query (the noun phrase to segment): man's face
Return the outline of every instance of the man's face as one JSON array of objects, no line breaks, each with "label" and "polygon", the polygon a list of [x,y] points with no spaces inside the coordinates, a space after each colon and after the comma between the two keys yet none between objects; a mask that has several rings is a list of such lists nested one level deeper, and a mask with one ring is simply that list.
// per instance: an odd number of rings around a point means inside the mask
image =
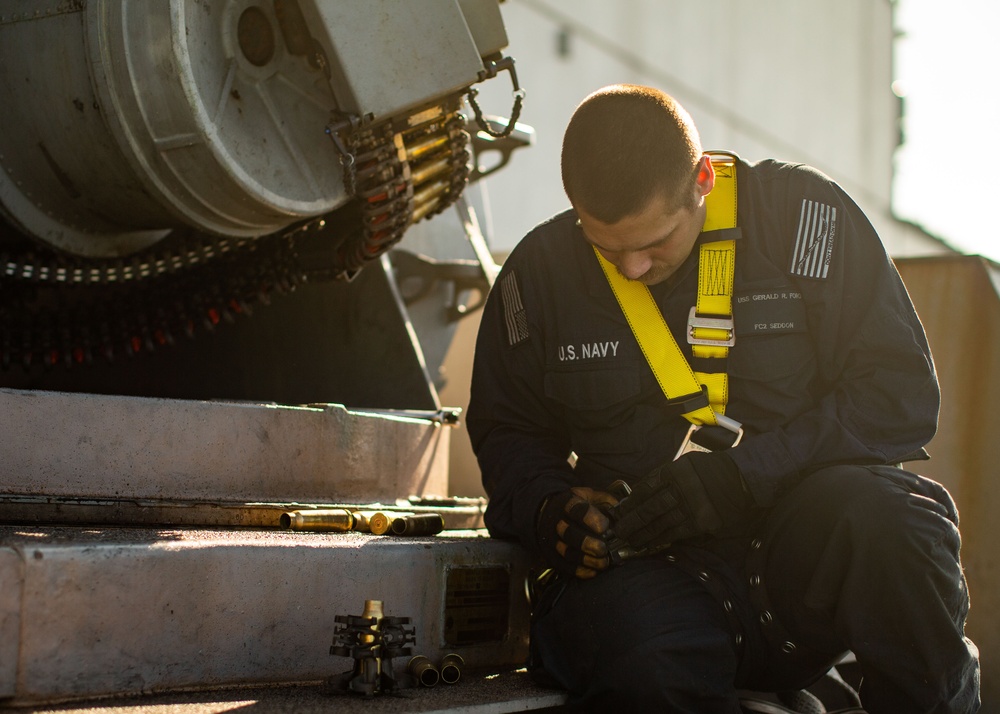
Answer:
[{"label": "man's face", "polygon": [[701,191],[693,205],[670,211],[671,203],[666,196],[656,197],[642,210],[615,223],[607,224],[594,218],[581,209],[576,210],[586,240],[591,244],[628,279],[637,280],[649,286],[663,282],[679,268],[691,253],[705,220],[705,205]]}]

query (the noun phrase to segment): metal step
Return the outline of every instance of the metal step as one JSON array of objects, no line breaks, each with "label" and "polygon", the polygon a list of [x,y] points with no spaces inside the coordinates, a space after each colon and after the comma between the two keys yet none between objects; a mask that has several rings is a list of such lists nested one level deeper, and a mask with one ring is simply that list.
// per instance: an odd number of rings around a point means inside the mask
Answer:
[{"label": "metal step", "polygon": [[244,402],[218,402],[0,389],[0,497],[87,499],[144,502],[155,501],[203,504],[262,503],[392,503],[396,498],[447,494],[449,431],[434,416],[414,417],[407,412],[352,411],[335,404],[308,407]]},{"label": "metal step", "polygon": [[[450,651],[461,654],[469,671],[504,671],[520,667],[526,657],[529,610],[523,590],[527,569],[523,553],[516,545],[484,538],[481,531],[451,531],[433,537],[411,538],[359,534],[250,530],[147,529],[17,526],[0,526],[0,704],[21,705],[108,696],[214,689],[225,687],[315,683],[352,669],[355,660],[329,654],[338,615],[361,616],[366,600],[382,600],[386,617],[410,617],[416,640],[412,651],[437,661]],[[407,658],[395,657],[392,665],[405,668]]]},{"label": "metal step", "polygon": [[368,697],[351,694],[332,695],[313,685],[286,687],[229,689],[204,692],[166,694],[92,701],[79,703],[32,706],[30,712],[36,714],[208,714],[252,709],[253,714],[323,714],[346,711],[356,714],[402,712],[413,714],[496,714],[527,711],[546,712],[560,711],[567,698],[564,692],[538,687],[523,669],[498,673],[472,674],[465,676],[455,685],[410,689],[391,695]]}]

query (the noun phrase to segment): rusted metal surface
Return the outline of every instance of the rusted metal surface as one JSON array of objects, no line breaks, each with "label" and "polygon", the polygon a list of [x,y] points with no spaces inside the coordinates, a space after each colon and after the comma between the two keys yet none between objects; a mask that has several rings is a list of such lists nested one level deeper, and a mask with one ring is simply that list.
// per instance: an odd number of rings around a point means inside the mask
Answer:
[{"label": "rusted metal surface", "polygon": [[16,690],[16,685],[22,593],[23,573],[21,555],[17,550],[0,546],[0,699],[13,696]]},{"label": "rusted metal surface", "polygon": [[962,553],[972,604],[967,631],[983,653],[982,688],[984,711],[1000,705],[1000,665],[992,654],[1000,651],[1000,553],[997,549],[996,523],[1000,520],[1000,483],[996,475],[1000,457],[999,418],[1000,390],[1000,266],[978,256],[957,256],[897,260],[897,265],[927,333],[942,390],[942,406],[938,433],[927,447],[932,459],[907,466],[946,485],[958,504],[963,544]]}]

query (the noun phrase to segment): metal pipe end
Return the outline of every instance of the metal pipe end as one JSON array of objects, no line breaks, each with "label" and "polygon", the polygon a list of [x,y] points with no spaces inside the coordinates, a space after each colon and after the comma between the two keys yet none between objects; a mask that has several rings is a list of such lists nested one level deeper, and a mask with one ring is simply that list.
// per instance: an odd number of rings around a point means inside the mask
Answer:
[{"label": "metal pipe end", "polygon": [[391,529],[395,535],[406,536],[425,536],[434,535],[442,531],[444,527],[443,517],[438,513],[421,513],[417,514],[404,514],[392,519]]},{"label": "metal pipe end", "polygon": [[438,670],[426,656],[421,655],[417,655],[410,660],[407,666],[407,671],[416,678],[420,685],[426,687],[432,687],[436,685],[440,678],[440,674]]},{"label": "metal pipe end", "polygon": [[449,653],[443,658],[440,665],[440,676],[442,681],[448,684],[454,684],[458,682],[461,677],[461,669],[464,665],[464,660],[461,655],[454,653]]}]

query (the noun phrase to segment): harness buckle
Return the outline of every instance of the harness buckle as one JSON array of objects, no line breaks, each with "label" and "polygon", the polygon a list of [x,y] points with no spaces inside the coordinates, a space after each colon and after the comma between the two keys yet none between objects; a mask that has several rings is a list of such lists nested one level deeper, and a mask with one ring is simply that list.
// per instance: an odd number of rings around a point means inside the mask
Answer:
[{"label": "harness buckle", "polygon": [[[689,311],[687,344],[721,347],[731,347],[735,345],[735,329],[733,317],[704,317],[697,314],[695,305]],[[723,330],[727,332],[727,337],[723,339],[696,338],[694,332],[696,328]]]},{"label": "harness buckle", "polygon": [[[732,448],[738,445],[742,438],[744,431],[740,423],[730,418],[716,414],[718,425],[711,429],[712,438],[702,440],[711,443],[707,445],[694,440],[695,435],[702,430],[705,425],[691,424],[674,458],[676,460],[685,454],[694,451],[706,453],[722,449]],[[706,431],[706,435],[710,432]]]}]

